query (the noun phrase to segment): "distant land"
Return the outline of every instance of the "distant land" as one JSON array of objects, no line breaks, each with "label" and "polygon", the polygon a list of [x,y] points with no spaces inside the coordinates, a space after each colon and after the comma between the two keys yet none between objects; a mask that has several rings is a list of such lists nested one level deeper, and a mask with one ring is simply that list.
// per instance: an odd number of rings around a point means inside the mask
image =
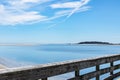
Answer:
[{"label": "distant land", "polygon": [[91,44],[104,45],[120,45],[120,43],[113,43],[100,41],[82,41],[84,42],[72,43],[64,43],[54,44],[50,43],[52,44],[47,44],[33,43],[0,43],[0,46],[29,46],[42,45],[64,45],[68,44],[72,45],[73,44]]},{"label": "distant land", "polygon": [[76,44],[96,44],[109,45],[120,45],[120,43],[112,43],[106,42],[94,41],[83,41],[85,42],[80,42]]}]

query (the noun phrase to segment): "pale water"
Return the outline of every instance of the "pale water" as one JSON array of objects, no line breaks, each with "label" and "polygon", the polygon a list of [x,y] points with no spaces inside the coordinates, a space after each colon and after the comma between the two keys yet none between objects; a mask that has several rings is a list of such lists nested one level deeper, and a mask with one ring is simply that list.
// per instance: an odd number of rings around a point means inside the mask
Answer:
[{"label": "pale water", "polygon": [[[5,65],[9,67],[13,67],[22,66],[31,65],[44,64],[48,63],[59,62],[69,60],[81,59],[90,58],[101,56],[115,54],[119,54],[120,52],[120,46],[118,45],[71,45],[65,44],[67,45],[60,44],[56,44],[52,45],[51,44],[47,45],[43,45],[29,46],[0,46],[0,63]],[[68,74],[60,76],[50,78],[50,80],[65,80],[69,78],[67,77],[73,77],[74,75],[75,74],[71,73],[69,74]],[[87,71],[81,71],[81,73],[85,73],[86,72],[95,70],[94,66],[93,68],[87,69]],[[101,77],[101,80],[103,80],[102,78],[105,78],[106,75],[104,75]]]},{"label": "pale water", "polygon": [[25,64],[42,64],[55,62],[59,62],[67,60],[81,59],[94,57],[108,55],[115,54],[119,54],[120,52],[120,46],[114,45],[71,45],[55,44],[54,45],[48,44],[50,45],[45,45],[29,46],[0,46],[0,56],[2,60],[4,59],[6,61],[12,61],[13,63],[14,64],[20,62],[18,63]]}]

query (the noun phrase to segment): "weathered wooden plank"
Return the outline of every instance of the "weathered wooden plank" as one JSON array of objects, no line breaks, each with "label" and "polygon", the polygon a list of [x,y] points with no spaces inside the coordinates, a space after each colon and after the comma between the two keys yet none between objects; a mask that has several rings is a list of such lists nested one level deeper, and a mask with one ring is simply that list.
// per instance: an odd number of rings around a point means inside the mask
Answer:
[{"label": "weathered wooden plank", "polygon": [[101,57],[90,59],[81,60],[69,61],[57,63],[48,64],[44,65],[30,67],[26,67],[14,69],[10,69],[4,70],[0,72],[0,80],[33,80],[43,78],[54,76],[70,72],[80,70],[86,68],[87,68],[98,65],[106,63],[110,63],[115,61],[120,60],[120,54],[118,55],[114,55]]},{"label": "weathered wooden plank", "polygon": [[112,71],[120,68],[120,64],[118,65],[116,65],[112,67],[102,69],[98,71],[95,71],[82,75],[81,76],[69,79],[67,80],[88,80],[97,76],[100,75],[110,72],[112,72]]}]

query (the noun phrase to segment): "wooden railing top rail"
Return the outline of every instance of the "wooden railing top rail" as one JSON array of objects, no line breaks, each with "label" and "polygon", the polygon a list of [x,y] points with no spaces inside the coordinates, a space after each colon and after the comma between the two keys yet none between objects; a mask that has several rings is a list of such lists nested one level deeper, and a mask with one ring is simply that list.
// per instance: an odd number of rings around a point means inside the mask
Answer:
[{"label": "wooden railing top rail", "polygon": [[16,68],[12,68],[0,71],[0,80],[34,80],[41,79],[49,77],[58,75],[74,71],[80,70],[86,68],[92,67],[98,65],[104,64],[106,63],[110,63],[115,61],[120,60],[120,54],[115,54],[117,55],[113,55],[101,57],[94,58],[81,60],[75,60],[62,62],[54,63],[47,64],[35,66],[24,67]]}]

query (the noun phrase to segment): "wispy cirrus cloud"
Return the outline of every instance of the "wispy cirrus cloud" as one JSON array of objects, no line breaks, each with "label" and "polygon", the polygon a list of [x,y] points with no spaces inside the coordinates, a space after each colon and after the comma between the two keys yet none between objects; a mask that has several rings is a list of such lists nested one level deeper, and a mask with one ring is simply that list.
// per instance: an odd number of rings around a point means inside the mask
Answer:
[{"label": "wispy cirrus cloud", "polygon": [[54,8],[74,8],[80,5],[80,1],[73,1],[75,2],[70,2],[60,3],[52,4],[51,7]]},{"label": "wispy cirrus cloud", "polygon": [[67,8],[69,10],[62,10],[55,13],[57,14],[68,14],[67,18],[68,17],[69,17],[73,14],[78,11],[84,11],[89,9],[91,7],[86,6],[88,7],[84,6],[89,3],[88,2],[91,0],[83,0],[79,1],[75,1],[62,3],[53,4],[50,6],[54,9],[58,8],[56,9],[60,8],[65,9]]},{"label": "wispy cirrus cloud", "polygon": [[[64,9],[59,11],[58,11],[54,14],[57,16],[67,16],[60,22],[56,23],[49,26],[47,27],[50,28],[51,28],[57,25],[58,24],[60,24],[64,22],[71,17],[74,13],[81,12],[89,10],[90,6],[86,6],[89,2],[91,0],[83,0],[79,1],[75,1],[62,3],[58,3],[50,5],[52,7],[50,8],[57,9]],[[68,10],[65,10],[66,9]]]},{"label": "wispy cirrus cloud", "polygon": [[0,24],[3,25],[9,25],[24,24],[38,21],[39,19],[39,21],[44,19],[47,17],[42,15],[37,11],[31,10],[29,12],[29,10],[31,7],[32,6],[36,3],[42,3],[50,1],[48,0],[43,0],[45,1],[37,0],[10,0],[5,3],[8,5],[0,4]]},{"label": "wispy cirrus cloud", "polygon": [[5,6],[1,5],[0,6],[0,15],[1,13],[0,18],[0,24],[3,25],[11,25],[22,24],[32,22],[36,22],[34,21],[40,20],[46,18],[46,16],[43,16],[41,15],[37,12],[32,11],[28,12],[24,11],[20,12],[21,11],[11,10],[9,12],[9,9],[6,9]]},{"label": "wispy cirrus cloud", "polygon": [[87,4],[89,4],[87,3],[91,0],[82,0],[79,4],[79,5],[75,7],[67,17],[68,18],[74,14],[76,12],[82,7]]},{"label": "wispy cirrus cloud", "polygon": [[[13,25],[22,24],[26,24],[44,21],[49,21],[57,19],[57,18],[65,16],[65,18],[68,18],[74,14],[74,13],[79,12],[85,11],[89,9],[91,7],[87,6],[87,5],[89,1],[90,0],[85,0],[77,1],[79,0],[71,1],[73,0],[65,1],[59,1],[59,4],[58,1],[54,0],[5,0],[1,2],[0,3],[0,25]],[[50,14],[49,12],[50,10]]]}]

